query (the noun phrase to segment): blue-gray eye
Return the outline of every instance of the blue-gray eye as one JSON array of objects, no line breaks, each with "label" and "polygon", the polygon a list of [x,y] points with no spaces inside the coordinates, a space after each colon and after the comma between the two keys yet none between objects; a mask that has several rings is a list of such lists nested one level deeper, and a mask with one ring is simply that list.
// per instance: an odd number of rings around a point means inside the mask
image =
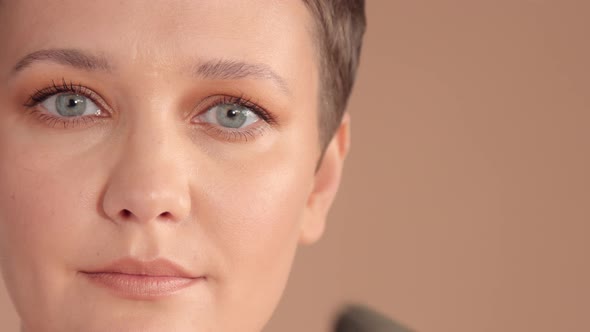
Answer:
[{"label": "blue-gray eye", "polygon": [[100,115],[100,108],[87,97],[79,94],[71,93],[55,94],[47,99],[40,104],[49,112],[55,115],[63,117],[76,117],[88,115]]},{"label": "blue-gray eye", "polygon": [[256,113],[249,108],[238,104],[230,103],[222,103],[224,104],[217,105],[211,108],[206,112],[202,116],[206,122],[213,123],[228,128],[236,129],[245,127],[261,119]]}]

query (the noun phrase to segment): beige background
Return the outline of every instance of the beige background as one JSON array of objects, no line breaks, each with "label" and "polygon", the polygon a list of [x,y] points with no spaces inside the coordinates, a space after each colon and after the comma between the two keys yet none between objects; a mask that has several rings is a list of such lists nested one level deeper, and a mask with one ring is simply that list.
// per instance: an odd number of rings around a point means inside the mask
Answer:
[{"label": "beige background", "polygon": [[[328,331],[333,313],[345,302],[365,303],[422,332],[590,331],[590,130],[590,2],[583,0],[392,1],[368,0],[369,25],[358,83],[351,101],[353,142],[341,190],[331,214],[327,234],[321,242],[299,252],[285,296],[265,332]],[[16,330],[17,320],[0,286],[0,331]]]}]

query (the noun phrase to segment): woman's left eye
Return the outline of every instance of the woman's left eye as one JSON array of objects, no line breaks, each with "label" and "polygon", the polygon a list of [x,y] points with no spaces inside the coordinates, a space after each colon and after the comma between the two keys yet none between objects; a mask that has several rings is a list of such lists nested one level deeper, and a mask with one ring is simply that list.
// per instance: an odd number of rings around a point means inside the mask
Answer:
[{"label": "woman's left eye", "polygon": [[56,94],[51,96],[41,103],[47,112],[58,117],[68,118],[85,116],[90,115],[101,115],[101,109],[90,99],[84,95],[73,93],[62,93],[60,94]]},{"label": "woman's left eye", "polygon": [[260,120],[260,117],[251,109],[243,105],[232,103],[223,103],[212,107],[198,117],[206,122],[215,124],[225,128],[238,129],[246,127]]}]

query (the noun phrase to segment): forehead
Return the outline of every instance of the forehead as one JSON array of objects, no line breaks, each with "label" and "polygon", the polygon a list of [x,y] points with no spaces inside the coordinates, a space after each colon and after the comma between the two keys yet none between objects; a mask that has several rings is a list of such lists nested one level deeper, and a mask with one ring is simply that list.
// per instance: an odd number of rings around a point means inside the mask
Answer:
[{"label": "forehead", "polygon": [[306,63],[314,55],[311,28],[311,17],[302,1],[244,0],[218,0],[206,1],[184,0],[128,0],[124,1],[114,0],[5,0],[0,9],[3,42],[8,44],[8,56],[13,59],[41,49],[66,48],[75,48],[102,53],[111,57],[123,67],[137,66],[144,70],[159,70],[178,67],[183,64],[200,59],[225,59],[256,63],[265,63],[291,81],[297,80],[300,73],[313,70],[305,67]]}]

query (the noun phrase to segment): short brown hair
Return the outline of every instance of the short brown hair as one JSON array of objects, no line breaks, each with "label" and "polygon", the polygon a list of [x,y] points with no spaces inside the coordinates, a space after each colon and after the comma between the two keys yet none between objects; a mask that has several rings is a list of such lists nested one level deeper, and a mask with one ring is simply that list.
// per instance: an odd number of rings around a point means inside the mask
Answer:
[{"label": "short brown hair", "polygon": [[317,41],[320,73],[319,112],[319,122],[320,144],[323,152],[339,125],[345,110],[354,82],[359,62],[363,37],[366,27],[365,0],[303,0],[307,6],[315,20],[315,36]]}]

